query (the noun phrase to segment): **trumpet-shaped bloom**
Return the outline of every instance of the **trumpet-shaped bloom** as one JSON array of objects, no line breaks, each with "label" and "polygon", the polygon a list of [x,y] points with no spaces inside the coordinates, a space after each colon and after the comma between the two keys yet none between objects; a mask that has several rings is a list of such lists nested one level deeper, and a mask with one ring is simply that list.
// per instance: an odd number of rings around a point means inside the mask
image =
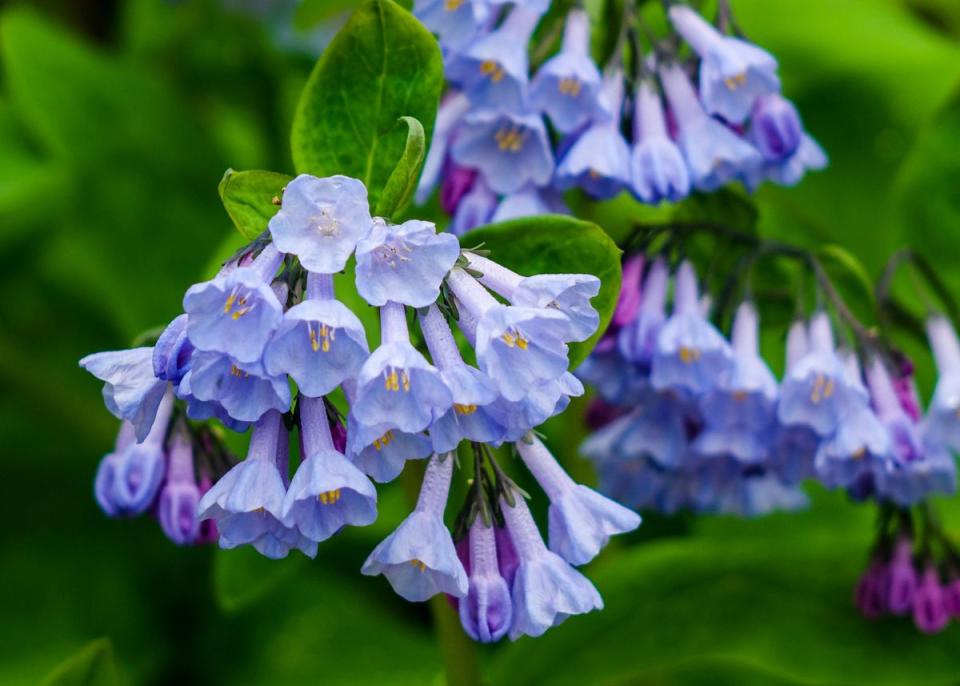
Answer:
[{"label": "trumpet-shaped bloom", "polygon": [[625,359],[647,370],[651,364],[660,330],[666,320],[665,305],[669,274],[667,263],[661,258],[657,258],[650,267],[643,283],[642,292],[635,316],[620,329],[617,338],[618,350]]},{"label": "trumpet-shaped bloom", "polygon": [[651,365],[651,382],[656,389],[674,388],[686,390],[694,393],[705,393],[712,389],[725,374],[729,373],[732,363],[732,353],[729,345],[716,328],[704,318],[699,309],[696,277],[691,264],[685,261],[677,272],[673,313],[660,330]]},{"label": "trumpet-shaped bloom", "polygon": [[133,349],[90,354],[79,361],[80,366],[104,382],[102,394],[107,408],[116,418],[132,423],[138,441],[143,441],[153,426],[157,411],[169,384],[154,375],[153,358],[153,348],[142,347]]},{"label": "trumpet-shaped bloom", "polygon": [[305,456],[288,488],[282,507],[283,521],[287,527],[296,528],[303,536],[318,543],[324,541],[345,526],[365,526],[375,521],[377,514],[375,487],[365,475],[341,453],[335,450],[323,399],[302,397],[299,404],[301,427]]},{"label": "trumpet-shaped bloom", "polygon": [[689,79],[678,65],[674,64],[660,67],[661,81],[679,129],[678,144],[686,160],[691,185],[702,191],[712,191],[740,177],[754,173],[763,163],[763,158],[756,149],[723,124],[707,115],[697,98]]},{"label": "trumpet-shaped bloom", "polygon": [[514,506],[501,497],[501,507],[513,547],[516,552],[517,564],[512,584],[513,618],[509,634],[512,641],[523,635],[540,636],[548,629],[559,624],[572,615],[583,614],[603,607],[603,601],[593,584],[561,557],[547,549],[526,504],[519,493],[514,493]]},{"label": "trumpet-shaped bloom", "polygon": [[545,214],[569,214],[569,210],[565,205],[561,196],[551,189],[547,188],[538,189],[534,186],[529,185],[501,199],[489,221],[493,223],[503,222],[512,219]]},{"label": "trumpet-shaped bloom", "polygon": [[892,444],[888,432],[869,406],[864,406],[843,416],[833,436],[821,444],[816,453],[815,466],[819,480],[828,488],[849,487],[864,478],[883,480],[886,472],[893,469],[892,460]]},{"label": "trumpet-shaped bloom", "polygon": [[288,184],[283,193],[281,208],[269,222],[269,231],[279,251],[296,255],[306,270],[323,274],[332,274],[342,271],[358,242],[370,232],[372,225],[366,189],[362,182],[345,176],[319,178],[306,174],[301,174]]},{"label": "trumpet-shaped bloom", "polygon": [[450,534],[444,525],[443,518],[453,470],[453,459],[450,455],[444,458],[435,455],[428,463],[416,508],[395,531],[376,547],[362,567],[362,573],[371,576],[383,574],[397,593],[409,601],[423,601],[438,593],[445,593],[458,597],[466,596],[469,586],[466,571],[458,557]]},{"label": "trumpet-shaped bloom", "polygon": [[797,151],[804,135],[804,131],[799,114],[791,102],[778,93],[772,93],[758,98],[754,105],[748,137],[768,162],[778,162],[790,157]]},{"label": "trumpet-shaped bloom", "polygon": [[666,122],[660,97],[650,82],[645,79],[639,83],[635,106],[634,146],[631,153],[630,162],[631,189],[637,198],[648,204],[658,204],[663,201],[676,202],[688,195],[690,190],[690,180],[683,154],[673,141],[668,136]]},{"label": "trumpet-shaped bloom", "polygon": [[453,55],[446,65],[447,76],[450,81],[459,85],[475,107],[486,109],[498,109],[516,112],[522,110],[525,104],[528,78],[528,63],[527,52],[529,40],[539,20],[539,16],[521,7],[515,7],[500,27],[475,41],[464,52]]},{"label": "trumpet-shaped bloom", "polygon": [[712,114],[717,114],[734,123],[740,123],[746,118],[758,96],[779,92],[780,84],[777,74],[777,62],[769,53],[740,39],[724,36],[692,9],[684,5],[673,5],[669,11],[669,18],[678,32],[701,58],[700,75],[700,91],[705,108]]},{"label": "trumpet-shaped bloom", "polygon": [[183,300],[183,307],[188,316],[186,333],[196,349],[229,355],[239,362],[249,364],[259,360],[268,341],[282,319],[283,308],[269,283],[283,257],[272,245],[268,245],[251,265],[235,269],[206,282],[197,284],[188,289]]},{"label": "trumpet-shaped bloom", "polygon": [[530,105],[536,109],[545,112],[557,130],[563,133],[570,133],[589,121],[597,109],[601,85],[601,77],[599,71],[589,55],[589,16],[584,10],[574,9],[567,16],[563,39],[559,53],[545,62],[536,74],[530,89]]},{"label": "trumpet-shaped bloom", "polygon": [[424,458],[430,455],[432,451],[430,439],[421,432],[404,432],[389,423],[373,426],[360,425],[352,412],[348,419],[346,455],[358,468],[377,482],[384,483],[391,481],[400,474],[407,460]]},{"label": "trumpet-shaped bloom", "polygon": [[483,179],[477,179],[467,193],[463,195],[456,207],[450,226],[450,231],[457,236],[461,236],[474,228],[488,223],[497,207],[498,199]]},{"label": "trumpet-shaped bloom", "polygon": [[437,300],[442,279],[452,267],[460,252],[459,241],[449,233],[437,234],[435,226],[430,222],[411,220],[399,225],[390,225],[378,219],[370,235],[357,245],[356,287],[359,293],[371,305],[382,306],[391,301],[415,307],[424,307]]},{"label": "trumpet-shaped bloom", "polygon": [[211,402],[221,407],[232,419],[242,422],[255,422],[270,410],[284,412],[289,408],[291,401],[289,384],[285,376],[270,376],[260,364],[244,364],[234,361],[230,357],[216,353],[198,351],[194,356],[193,366],[181,383],[181,389],[186,383],[191,395],[200,401]]},{"label": "trumpet-shaped bloom", "polygon": [[942,316],[934,316],[927,320],[927,331],[939,376],[924,424],[924,432],[928,439],[945,443],[955,450],[960,450],[960,342],[949,320]]},{"label": "trumpet-shaped bloom", "polygon": [[[463,117],[470,109],[470,102],[464,94],[458,91],[451,91],[444,97],[439,106],[430,146],[423,167],[414,198],[418,205],[425,204],[443,175],[445,182],[450,175],[449,147],[454,138]],[[456,197],[457,202],[466,190],[461,190]],[[457,177],[461,179],[463,175],[458,173]],[[446,204],[442,203],[446,212]]]},{"label": "trumpet-shaped bloom", "polygon": [[177,384],[189,369],[194,348],[187,335],[186,330],[188,315],[182,313],[168,325],[158,339],[153,349],[153,369],[155,377]]},{"label": "trumpet-shaped bloom", "polygon": [[508,401],[501,396],[489,406],[489,413],[503,429],[502,440],[507,441],[516,441],[551,417],[563,412],[569,404],[570,397],[577,397],[583,394],[584,390],[582,383],[570,373],[565,373],[558,378],[539,382],[530,387],[522,398],[516,401]]},{"label": "trumpet-shaped bloom", "polygon": [[179,545],[193,544],[197,541],[200,531],[200,523],[197,517],[197,510],[201,495],[196,479],[191,438],[181,429],[177,429],[171,437],[165,483],[160,491],[157,503],[157,516],[163,531],[170,540]]},{"label": "trumpet-shaped bloom", "polygon": [[190,384],[190,376],[188,372],[180,382],[176,390],[176,396],[186,402],[186,413],[188,418],[197,421],[202,421],[210,419],[216,419],[229,429],[238,433],[244,433],[249,427],[249,422],[239,421],[231,417],[223,406],[218,401],[203,401],[194,396]]},{"label": "trumpet-shaped bloom", "polygon": [[487,643],[498,641],[508,632],[512,619],[512,604],[508,582],[501,573],[498,562],[498,549],[494,527],[485,524],[481,517],[477,517],[469,530],[469,587],[467,595],[461,598],[458,603],[461,623],[466,633],[475,640]]},{"label": "trumpet-shaped bloom", "polygon": [[427,28],[438,36],[441,45],[453,51],[459,51],[466,47],[476,36],[490,14],[490,8],[487,0],[417,0],[414,5],[414,13]]},{"label": "trumpet-shaped bloom", "polygon": [[594,558],[607,543],[611,535],[632,531],[641,524],[639,515],[592,490],[573,481],[538,438],[531,436],[529,442],[519,441],[515,445],[523,461],[550,499],[549,518],[549,548],[573,565],[585,564]]},{"label": "trumpet-shaped bloom", "polygon": [[480,110],[467,115],[451,150],[452,159],[463,165],[478,169],[489,187],[498,194],[511,194],[519,191],[529,184],[544,186],[549,183],[554,170],[554,157],[541,116],[533,114],[519,114],[489,110]]}]

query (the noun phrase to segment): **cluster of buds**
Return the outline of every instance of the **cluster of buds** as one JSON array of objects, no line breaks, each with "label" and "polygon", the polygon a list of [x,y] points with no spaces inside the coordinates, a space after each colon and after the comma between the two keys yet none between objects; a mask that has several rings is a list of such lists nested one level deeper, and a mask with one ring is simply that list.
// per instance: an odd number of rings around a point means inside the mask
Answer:
[{"label": "cluster of buds", "polygon": [[[624,66],[625,37],[636,38],[631,12],[625,14],[621,39],[602,74],[590,54],[590,16],[578,7],[567,14],[559,52],[541,64],[531,79],[527,48],[549,2],[518,2],[509,9],[493,0],[416,0],[415,13],[438,36],[445,53],[450,90],[441,106],[431,148],[418,191],[418,201],[423,203],[440,183],[442,207],[452,216],[452,231],[459,234],[479,224],[522,216],[566,211],[560,193],[578,187],[595,199],[610,199],[626,189],[642,203],[677,202],[694,190],[711,191],[738,180],[751,190],[767,180],[783,185],[797,184],[808,169],[822,169],[828,161],[820,146],[805,131],[795,106],[781,95],[776,60],[765,51],[708,23],[690,7],[677,3],[667,10],[670,26],[691,49],[696,59],[682,61],[669,40],[642,57],[636,39],[632,48],[638,65],[634,78],[627,79]],[[699,72],[699,88],[691,81],[692,70]]]}]

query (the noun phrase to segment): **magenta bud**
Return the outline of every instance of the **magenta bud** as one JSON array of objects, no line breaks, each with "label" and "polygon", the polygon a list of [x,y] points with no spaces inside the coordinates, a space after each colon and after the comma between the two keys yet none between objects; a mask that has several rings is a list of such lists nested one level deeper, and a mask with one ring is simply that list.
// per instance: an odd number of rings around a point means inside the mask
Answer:
[{"label": "magenta bud", "polygon": [[477,176],[476,170],[460,166],[450,161],[447,165],[441,184],[440,195],[440,204],[443,211],[449,215],[454,215],[461,200],[472,188]]},{"label": "magenta bud", "polygon": [[887,606],[892,614],[899,615],[907,614],[911,610],[913,603],[913,598],[917,585],[917,575],[912,561],[913,547],[912,541],[906,537],[902,537],[897,541],[888,571]]},{"label": "magenta bud", "polygon": [[913,615],[914,623],[920,631],[929,634],[936,633],[944,629],[949,621],[949,614],[946,604],[944,591],[940,584],[939,576],[936,568],[933,564],[929,564],[924,571],[922,578],[915,590],[913,598]]}]

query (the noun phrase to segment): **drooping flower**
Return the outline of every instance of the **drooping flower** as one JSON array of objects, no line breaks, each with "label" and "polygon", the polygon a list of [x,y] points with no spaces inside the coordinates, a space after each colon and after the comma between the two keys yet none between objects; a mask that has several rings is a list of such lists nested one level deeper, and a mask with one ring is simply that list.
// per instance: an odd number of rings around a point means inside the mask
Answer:
[{"label": "drooping flower", "polygon": [[423,432],[403,432],[390,423],[372,426],[361,425],[355,418],[355,414],[351,413],[348,418],[346,455],[358,468],[377,482],[384,483],[391,481],[400,474],[407,460],[427,458],[432,452],[431,441]]},{"label": "drooping flower", "polygon": [[936,567],[932,562],[928,562],[914,592],[912,609],[914,622],[917,628],[924,633],[930,634],[937,633],[945,628],[949,621],[950,617],[947,606],[944,590],[940,583],[939,574]]},{"label": "drooping flower", "polygon": [[488,18],[491,10],[486,0],[415,0],[414,13],[427,28],[438,36],[441,45],[453,51],[461,50],[473,40]]},{"label": "drooping flower", "polygon": [[620,114],[623,98],[623,73],[617,68],[605,77],[603,85],[603,94],[606,106],[611,114],[610,118],[601,118],[580,134],[559,160],[554,181],[556,187],[562,191],[578,186],[593,197],[599,199],[610,199],[630,185],[630,149],[620,130]]},{"label": "drooping flower", "polygon": [[324,541],[345,526],[364,526],[372,523],[377,517],[377,496],[375,487],[365,475],[340,452],[334,446],[324,400],[301,395],[299,405],[303,458],[291,482],[282,505],[282,520],[287,527],[296,528],[303,536],[318,543]]},{"label": "drooping flower", "polygon": [[263,368],[272,377],[288,375],[296,382],[301,392],[310,397],[320,397],[332,391],[346,379],[355,377],[369,353],[364,328],[358,317],[342,303],[334,299],[332,276],[309,273],[307,284],[307,298],[287,311],[266,349],[263,359]]},{"label": "drooping flower", "polygon": [[436,301],[443,278],[453,265],[460,252],[459,241],[449,233],[437,234],[435,224],[412,219],[400,225],[392,225],[377,219],[368,237],[360,241],[357,247],[356,287],[359,293],[371,305],[382,306],[390,301],[413,307],[424,307]]},{"label": "drooping flower", "polygon": [[157,516],[163,531],[170,540],[179,545],[188,545],[197,542],[200,531],[200,523],[197,517],[197,510],[201,495],[196,476],[192,442],[183,425],[173,430],[168,449],[168,463],[165,482],[160,491],[157,503]]},{"label": "drooping flower", "polygon": [[164,330],[159,337],[153,349],[152,360],[154,374],[157,378],[177,384],[189,370],[194,347],[188,338],[186,330],[188,315],[182,313],[172,321]]},{"label": "drooping flower", "polygon": [[917,577],[913,562],[913,544],[910,538],[903,536],[896,541],[888,570],[886,606],[893,615],[904,615],[911,610],[917,583]]},{"label": "drooping flower", "polygon": [[395,531],[377,546],[364,563],[361,572],[369,576],[384,575],[398,594],[410,601],[423,601],[438,593],[445,593],[460,598],[467,594],[469,586],[466,572],[458,557],[450,533],[442,521],[452,476],[454,459],[449,455],[444,456],[434,455],[428,462],[416,508]]},{"label": "drooping flower", "polygon": [[253,363],[259,360],[267,343],[283,316],[283,308],[269,283],[284,257],[274,245],[269,243],[250,265],[236,268],[207,282],[196,284],[188,289],[183,300],[183,307],[188,316],[187,333],[191,343],[199,350],[221,353],[245,364]]},{"label": "drooping flower", "polygon": [[540,636],[548,629],[561,623],[570,616],[584,613],[603,608],[603,601],[593,584],[561,557],[547,548],[521,495],[513,492],[514,505],[502,497],[500,503],[512,547],[516,553],[517,564],[512,583],[513,619],[509,634],[512,641],[523,635]]},{"label": "drooping flower", "polygon": [[567,16],[560,52],[545,62],[537,72],[530,89],[530,105],[536,109],[545,112],[557,130],[563,133],[571,133],[592,118],[598,105],[601,83],[600,73],[589,54],[589,17],[585,10],[573,9]]},{"label": "drooping flower", "polygon": [[525,440],[518,441],[515,446],[523,461],[550,499],[549,520],[549,548],[573,565],[585,564],[593,559],[607,543],[611,535],[632,531],[640,525],[640,517],[634,512],[601,495],[592,489],[577,483],[567,474],[539,439],[531,435]]},{"label": "drooping flower", "polygon": [[680,66],[673,63],[659,67],[660,78],[679,130],[678,144],[686,159],[691,185],[702,191],[713,191],[734,180],[752,173],[763,164],[763,158],[757,150],[727,127],[707,114],[697,98],[692,85]]},{"label": "drooping flower", "polygon": [[[445,170],[448,166],[449,149],[458,126],[463,118],[470,109],[470,102],[464,94],[458,91],[451,91],[444,97],[439,106],[430,146],[423,167],[414,198],[418,205],[424,204],[429,198],[442,176],[446,177]],[[466,189],[457,194],[457,203]]]},{"label": "drooping flower", "polygon": [[468,554],[469,564],[468,593],[458,601],[461,623],[466,633],[475,640],[487,643],[499,641],[510,629],[512,618],[512,604],[508,582],[501,573],[498,560],[500,553],[497,543],[494,527],[487,524],[478,516],[470,528]]},{"label": "drooping flower", "polygon": [[143,441],[150,431],[169,383],[154,376],[153,348],[142,347],[133,349],[90,354],[79,361],[80,366],[104,382],[103,397],[107,409],[117,418],[132,423],[138,441]]},{"label": "drooping flower", "polygon": [[777,93],[759,97],[754,105],[747,137],[763,156],[765,162],[747,182],[748,186],[755,187],[767,176],[781,185],[792,186],[799,182],[808,169],[819,170],[827,165],[827,156],[816,141],[804,131],[799,115],[792,103]]},{"label": "drooping flower", "polygon": [[296,255],[305,269],[322,274],[332,274],[342,271],[358,242],[370,232],[372,225],[366,189],[362,182],[345,176],[319,178],[306,174],[301,174],[288,184],[283,193],[281,209],[269,221],[269,231],[278,250]]},{"label": "drooping flower", "polygon": [[960,343],[951,323],[946,317],[937,315],[929,318],[926,324],[928,337],[933,353],[939,378],[924,423],[924,432],[928,439],[945,443],[954,450],[960,450]]},{"label": "drooping flower", "polygon": [[476,227],[488,223],[497,208],[498,200],[496,196],[483,179],[477,179],[470,190],[462,198],[456,207],[449,229],[454,235],[461,236]]},{"label": "drooping flower", "polygon": [[547,214],[569,214],[569,210],[564,204],[562,197],[555,191],[549,188],[536,188],[532,184],[502,198],[490,219],[491,224],[518,218]]},{"label": "drooping flower", "polygon": [[699,307],[697,280],[692,265],[685,261],[680,267],[676,276],[673,313],[660,330],[651,364],[651,382],[656,389],[681,389],[700,394],[708,392],[730,369],[732,362],[732,353],[728,343],[712,324],[705,319]]},{"label": "drooping flower", "polygon": [[733,123],[740,123],[747,117],[756,99],[761,96],[779,91],[780,83],[777,74],[777,62],[768,52],[737,38],[724,36],[688,6],[678,4],[670,7],[668,15],[676,30],[701,58],[700,73],[700,91],[704,106],[709,113],[719,115]]},{"label": "drooping flower", "polygon": [[669,137],[660,96],[654,89],[654,84],[646,78],[638,83],[634,117],[634,145],[630,157],[631,190],[643,203],[658,204],[663,201],[676,202],[688,195],[690,190],[690,180],[685,161],[680,150]]},{"label": "drooping flower", "polygon": [[446,66],[446,77],[461,88],[475,107],[479,108],[519,112],[525,107],[528,77],[528,42],[540,18],[538,14],[519,6],[511,11],[500,27],[475,41],[465,51],[453,55]]},{"label": "drooping flower", "polygon": [[539,115],[480,110],[466,115],[456,141],[452,144],[451,155],[460,164],[478,169],[486,182],[493,191],[500,194],[513,194],[528,185],[545,186],[550,182],[554,169],[554,158],[542,119]]},{"label": "drooping flower", "polygon": [[657,339],[666,318],[665,308],[669,271],[665,261],[662,257],[656,259],[650,266],[642,285],[642,291],[635,315],[621,328],[617,338],[618,350],[625,359],[647,370],[652,362]]},{"label": "drooping flower", "polygon": [[217,353],[199,351],[194,354],[192,368],[180,383],[181,395],[185,386],[189,389],[189,393],[199,401],[214,403],[222,408],[233,419],[242,422],[255,422],[270,410],[285,412],[291,404],[290,388],[286,377],[269,375],[260,363],[244,364],[235,361],[228,356]]}]

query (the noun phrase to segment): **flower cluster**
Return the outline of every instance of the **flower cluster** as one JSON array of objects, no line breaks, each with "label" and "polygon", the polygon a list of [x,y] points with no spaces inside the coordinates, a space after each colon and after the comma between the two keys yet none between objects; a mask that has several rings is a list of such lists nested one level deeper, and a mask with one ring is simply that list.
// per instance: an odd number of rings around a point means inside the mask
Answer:
[{"label": "flower cluster", "polygon": [[[295,548],[312,557],[320,544],[347,526],[365,526],[377,519],[377,483],[395,479],[409,459],[430,458],[416,509],[397,531],[375,549],[362,569],[365,574],[383,574],[404,598],[421,601],[440,591],[459,597],[466,630],[479,641],[539,634],[566,617],[602,606],[597,590],[572,567],[592,560],[610,536],[639,526],[637,514],[572,481],[530,430],[561,411],[584,388],[568,370],[568,343],[589,339],[600,319],[590,300],[599,293],[599,279],[580,274],[520,276],[475,251],[462,251],[455,235],[437,233],[433,224],[412,220],[396,226],[370,214],[365,186],[354,178],[301,175],[286,185],[266,234],[231,259],[213,279],[189,287],[183,299],[184,312],[168,325],[152,347],[89,355],[80,364],[103,382],[106,407],[123,422],[115,451],[104,458],[95,483],[98,502],[109,516],[134,515],[154,507],[168,536],[181,543],[217,540],[222,548],[250,545],[267,557],[282,558]],[[443,518],[457,450],[464,440],[483,450],[498,475],[483,513],[497,512],[498,533],[489,515],[470,527],[470,551],[461,562]],[[523,461],[539,481],[551,500],[549,546],[544,544],[517,489],[502,472],[488,446],[514,442]],[[370,352],[363,323],[334,292],[334,277],[355,257],[356,291],[365,303],[379,309],[380,345]],[[203,421],[211,418],[238,432],[252,427],[246,459],[238,462],[204,443],[216,435]],[[430,360],[411,343],[409,309],[414,311]],[[467,361],[455,337],[451,318],[472,348]],[[299,456],[291,471],[290,436],[298,428]],[[334,394],[341,390],[350,408],[344,421]],[[543,594],[544,583],[565,591]]]},{"label": "flower cluster", "polygon": [[[721,32],[689,7],[679,4],[669,7],[670,25],[695,53],[700,86],[694,86],[686,67],[665,43],[644,59],[634,80],[624,77],[622,39],[603,74],[590,56],[590,16],[576,7],[566,16],[560,50],[530,74],[528,46],[548,2],[518,2],[509,10],[494,0],[416,0],[415,13],[437,35],[445,52],[447,77],[452,86],[440,108],[430,152],[418,190],[418,202],[424,202],[439,182],[443,209],[453,216],[451,230],[459,234],[479,224],[522,216],[566,211],[560,193],[577,187],[596,199],[610,199],[626,189],[643,203],[677,202],[693,190],[710,191],[739,180],[751,190],[767,179],[786,186],[798,183],[808,169],[822,169],[828,160],[818,144],[804,130],[796,107],[781,95],[776,60],[761,48]],[[635,36],[626,16],[623,36]],[[627,107],[627,86],[633,103]]]},{"label": "flower cluster", "polygon": [[935,494],[954,492],[956,479],[952,450],[960,396],[953,388],[960,348],[951,325],[941,316],[930,319],[931,340],[943,377],[924,421],[910,379],[892,376],[880,351],[860,351],[866,362],[864,374],[857,353],[835,347],[829,313],[820,309],[807,321],[794,321],[786,336],[786,372],[779,384],[759,354],[757,311],[749,301],[739,305],[729,343],[706,318],[692,265],[685,261],[676,272],[671,316],[665,314],[669,269],[661,257],[648,264],[643,254],[629,259],[624,270],[624,286],[611,329],[577,373],[599,390],[592,414],[598,429],[585,443],[582,450],[596,462],[604,490],[625,503],[670,512],[685,507],[700,511],[760,514],[775,508],[801,506],[805,500],[796,486],[806,478],[817,478],[830,488],[844,488],[857,498],[871,497],[906,508]]}]

